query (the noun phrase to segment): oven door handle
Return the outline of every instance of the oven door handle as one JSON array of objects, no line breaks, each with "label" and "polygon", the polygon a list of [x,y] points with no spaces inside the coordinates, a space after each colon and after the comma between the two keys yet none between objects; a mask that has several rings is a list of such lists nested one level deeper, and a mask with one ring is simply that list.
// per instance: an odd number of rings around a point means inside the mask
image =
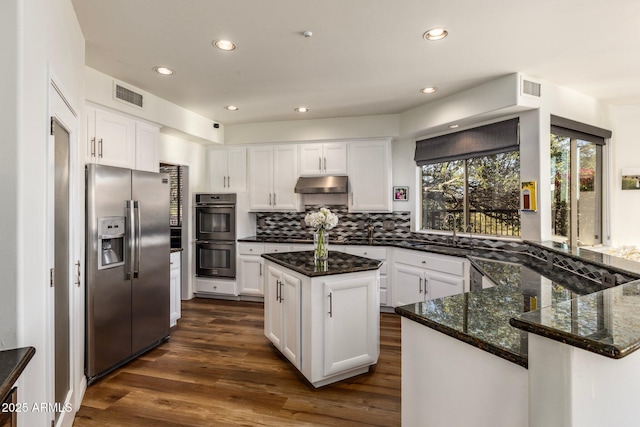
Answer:
[{"label": "oven door handle", "polygon": [[196,240],[196,244],[206,244],[225,245],[235,245],[235,241],[212,240],[211,240]]}]

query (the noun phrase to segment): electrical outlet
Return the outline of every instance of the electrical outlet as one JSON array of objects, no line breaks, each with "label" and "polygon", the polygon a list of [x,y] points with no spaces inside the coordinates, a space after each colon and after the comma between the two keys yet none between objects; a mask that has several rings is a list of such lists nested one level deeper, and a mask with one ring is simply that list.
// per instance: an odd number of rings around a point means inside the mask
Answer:
[{"label": "electrical outlet", "polygon": [[360,220],[359,222],[358,220],[357,227],[360,229],[364,229],[365,227],[365,222],[364,220]]},{"label": "electrical outlet", "polygon": [[257,226],[260,227],[265,227],[266,225],[266,219],[264,218],[259,218],[257,221]]},{"label": "electrical outlet", "polygon": [[390,231],[395,229],[395,221],[389,220],[385,221],[383,221],[383,226],[384,230]]}]

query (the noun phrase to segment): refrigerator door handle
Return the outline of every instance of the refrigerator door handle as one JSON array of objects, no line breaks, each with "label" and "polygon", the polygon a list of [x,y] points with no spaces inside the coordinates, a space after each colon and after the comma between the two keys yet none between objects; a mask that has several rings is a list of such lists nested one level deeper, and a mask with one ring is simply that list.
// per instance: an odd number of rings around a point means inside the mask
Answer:
[{"label": "refrigerator door handle", "polygon": [[136,252],[135,251],[135,225],[134,202],[133,200],[126,200],[126,229],[128,240],[127,244],[126,269],[127,279],[131,279],[134,274],[134,260]]},{"label": "refrigerator door handle", "polygon": [[141,216],[140,201],[134,201],[135,223],[135,250],[136,252],[135,257],[135,261],[133,273],[134,273],[133,278],[139,278],[140,264],[141,238]]}]

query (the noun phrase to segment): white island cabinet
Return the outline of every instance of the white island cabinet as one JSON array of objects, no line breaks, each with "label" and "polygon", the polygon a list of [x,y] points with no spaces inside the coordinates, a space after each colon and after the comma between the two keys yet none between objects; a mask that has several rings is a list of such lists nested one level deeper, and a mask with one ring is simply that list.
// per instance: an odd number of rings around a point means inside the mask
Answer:
[{"label": "white island cabinet", "polygon": [[[311,251],[293,253],[264,254],[265,262],[265,335],[306,378],[313,386],[318,387],[368,372],[370,366],[377,363],[379,351],[379,262],[340,252],[332,252],[326,271],[314,271],[313,256]],[[354,268],[347,268],[345,273],[331,267],[333,263],[343,267],[349,260],[353,261]],[[305,258],[310,261],[305,265]]]}]

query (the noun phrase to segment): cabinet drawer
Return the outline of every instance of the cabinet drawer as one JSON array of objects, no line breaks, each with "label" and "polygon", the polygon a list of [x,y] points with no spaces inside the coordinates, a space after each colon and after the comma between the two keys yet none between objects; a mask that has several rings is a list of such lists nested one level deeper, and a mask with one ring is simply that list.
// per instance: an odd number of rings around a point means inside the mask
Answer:
[{"label": "cabinet drawer", "polygon": [[181,266],[181,252],[172,252],[170,256],[170,269],[179,269]]},{"label": "cabinet drawer", "polygon": [[264,253],[265,249],[264,245],[260,244],[245,244],[243,243],[238,245],[238,251],[240,255],[260,255]]},{"label": "cabinet drawer", "polygon": [[346,251],[347,253],[368,258],[379,260],[387,260],[387,250],[384,248],[377,247],[347,246]]},{"label": "cabinet drawer", "polygon": [[287,252],[291,251],[291,249],[289,245],[272,244],[268,244],[264,245],[264,252],[267,253],[276,253]]},{"label": "cabinet drawer", "polygon": [[196,279],[196,292],[202,292],[223,294],[230,295],[237,295],[236,285],[236,281],[220,281],[214,280]]}]

